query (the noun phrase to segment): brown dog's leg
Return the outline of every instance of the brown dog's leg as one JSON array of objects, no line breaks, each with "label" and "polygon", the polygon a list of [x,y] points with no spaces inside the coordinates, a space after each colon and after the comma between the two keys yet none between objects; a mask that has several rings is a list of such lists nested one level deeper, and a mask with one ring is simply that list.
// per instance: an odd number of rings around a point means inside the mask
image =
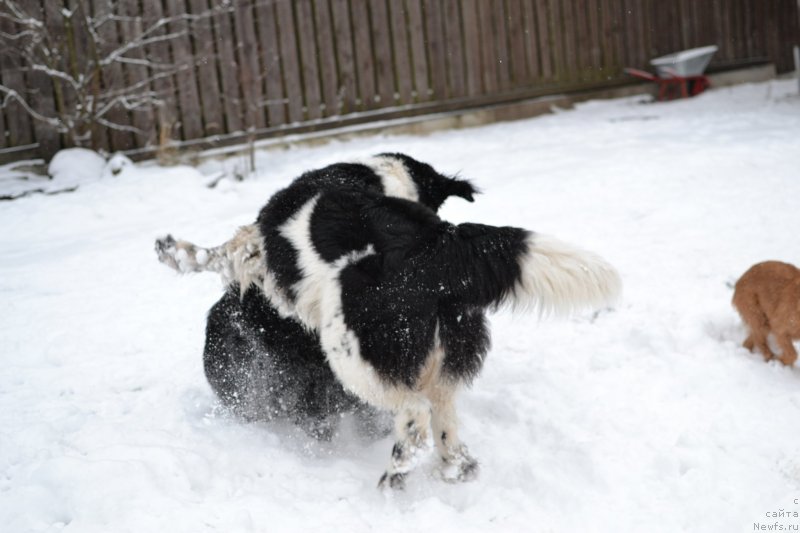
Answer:
[{"label": "brown dog's leg", "polygon": [[782,352],[778,359],[785,365],[788,366],[792,366],[797,359],[798,355],[792,343],[791,336],[785,333],[778,335],[776,335],[778,344]]},{"label": "brown dog's leg", "polygon": [[[769,347],[767,340],[768,330],[763,330],[765,331],[752,332],[749,338],[755,347],[763,356],[766,362],[772,359],[776,356]],[[747,341],[745,341],[745,348],[746,346]]]}]

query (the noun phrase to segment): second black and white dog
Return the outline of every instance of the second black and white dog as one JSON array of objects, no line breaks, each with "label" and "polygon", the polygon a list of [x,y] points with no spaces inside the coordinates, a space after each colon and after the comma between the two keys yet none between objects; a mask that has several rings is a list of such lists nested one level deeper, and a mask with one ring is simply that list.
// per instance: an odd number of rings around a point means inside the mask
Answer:
[{"label": "second black and white dog", "polygon": [[502,306],[566,313],[581,307],[604,305],[617,296],[621,285],[617,272],[600,257],[553,239],[518,228],[467,224],[453,225],[438,218],[434,211],[447,195],[427,201],[420,185],[444,178],[429,166],[397,153],[377,158],[378,174],[392,176],[402,193],[392,197],[366,187],[352,187],[345,178],[335,187],[320,186],[308,173],[274,195],[262,211],[248,239],[230,247],[245,256],[248,247],[260,251],[261,270],[232,254],[227,264],[232,278],[243,284],[256,283],[275,308],[298,319],[305,327],[319,335],[326,361],[345,389],[372,405],[395,413],[395,442],[388,467],[380,480],[381,486],[401,487],[425,445],[430,431],[443,462],[442,475],[449,480],[471,479],[477,473],[477,463],[459,437],[454,402],[458,390],[469,383],[480,370],[489,347],[489,333],[484,312]]}]

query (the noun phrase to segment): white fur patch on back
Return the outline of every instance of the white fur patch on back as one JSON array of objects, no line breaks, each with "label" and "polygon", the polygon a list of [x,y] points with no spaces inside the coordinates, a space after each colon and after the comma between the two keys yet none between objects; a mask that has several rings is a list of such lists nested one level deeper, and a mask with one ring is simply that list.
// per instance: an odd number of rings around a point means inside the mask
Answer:
[{"label": "white fur patch on back", "polygon": [[294,215],[279,228],[280,234],[286,238],[297,252],[298,266],[301,272],[301,279],[292,288],[297,296],[295,304],[295,308],[300,319],[310,328],[318,329],[321,324],[320,306],[322,298],[322,292],[325,281],[330,278],[332,266],[323,260],[315,250],[311,239],[310,218],[321,195],[317,194],[303,205]]},{"label": "white fur patch on back", "polygon": [[379,156],[364,160],[362,163],[372,168],[381,179],[385,195],[415,201],[419,201],[419,195],[417,187],[405,166],[400,160],[389,156]]},{"label": "white fur patch on back", "polygon": [[599,308],[613,303],[620,296],[622,284],[618,272],[601,257],[591,252],[585,251],[547,235],[532,234],[528,241],[528,251],[520,258],[521,278],[517,284],[511,297],[511,306],[532,308],[542,315],[553,313],[558,314],[567,314],[583,308]]}]

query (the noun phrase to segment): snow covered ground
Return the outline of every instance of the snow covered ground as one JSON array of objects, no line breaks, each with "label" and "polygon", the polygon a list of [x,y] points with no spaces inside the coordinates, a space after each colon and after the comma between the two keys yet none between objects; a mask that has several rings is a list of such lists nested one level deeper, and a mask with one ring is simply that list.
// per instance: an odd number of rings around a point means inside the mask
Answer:
[{"label": "snow covered ground", "polygon": [[[800,265],[800,103],[794,81],[779,81],[712,91],[690,100],[646,105],[636,98],[590,102],[570,111],[523,121],[417,137],[373,137],[315,147],[258,153],[258,176],[242,182],[224,180],[212,190],[193,168],[124,167],[118,175],[88,181],[73,193],[0,202],[0,525],[2,531],[148,532],[411,531],[753,531],[760,525],[800,530],[800,369],[765,363],[739,346],[745,334],[731,304],[731,283],[755,262],[775,258]],[[474,205],[451,198],[441,214],[449,220],[521,226],[554,235],[600,253],[619,268],[625,284],[624,299],[613,311],[558,321],[500,313],[493,318],[494,346],[481,377],[459,400],[463,437],[483,465],[478,481],[450,486],[432,478],[433,455],[409,480],[406,492],[387,496],[375,490],[392,441],[365,442],[346,430],[331,443],[318,444],[287,424],[249,424],[218,414],[201,366],[205,313],[222,293],[215,275],[178,276],[157,262],[152,240],[166,232],[207,245],[226,240],[237,226],[251,222],[269,195],[306,169],[384,151],[402,151],[475,181],[484,191]],[[202,165],[205,176],[243,163],[235,159]]]}]

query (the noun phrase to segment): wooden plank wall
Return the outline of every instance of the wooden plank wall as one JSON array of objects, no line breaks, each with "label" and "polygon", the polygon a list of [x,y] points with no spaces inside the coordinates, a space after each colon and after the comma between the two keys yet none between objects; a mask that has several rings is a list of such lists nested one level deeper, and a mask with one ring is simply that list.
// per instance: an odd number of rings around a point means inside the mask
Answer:
[{"label": "wooden plank wall", "polygon": [[[126,55],[128,62],[112,64],[103,71],[101,91],[137,83],[162,97],[163,105],[134,112],[119,104],[108,117],[131,128],[94,131],[95,146],[108,151],[155,148],[164,132],[177,141],[203,141],[206,147],[223,138],[241,139],[335,126],[340,123],[469,106],[566,90],[595,87],[624,81],[623,67],[647,68],[650,58],[682,49],[711,44],[720,46],[711,68],[770,59],[781,72],[793,68],[791,46],[800,43],[797,0],[677,0],[671,3],[654,0],[398,0],[156,0],[27,0],[17,3],[46,23],[56,41],[78,54],[107,54],[166,16],[174,18],[152,35],[176,34],[168,41],[155,41]],[[75,102],[61,83],[29,69],[13,50],[14,44],[0,41],[0,83],[27,96],[38,111],[51,114]],[[10,100],[0,110],[0,155],[35,145],[37,154],[45,158],[70,141],[27,115],[19,104]],[[99,48],[93,50],[83,17],[119,16],[98,27]],[[157,66],[170,63],[181,68],[170,76],[160,76]],[[17,30],[9,19],[0,17],[0,33],[12,34]],[[60,67],[69,70],[67,56]]]}]

